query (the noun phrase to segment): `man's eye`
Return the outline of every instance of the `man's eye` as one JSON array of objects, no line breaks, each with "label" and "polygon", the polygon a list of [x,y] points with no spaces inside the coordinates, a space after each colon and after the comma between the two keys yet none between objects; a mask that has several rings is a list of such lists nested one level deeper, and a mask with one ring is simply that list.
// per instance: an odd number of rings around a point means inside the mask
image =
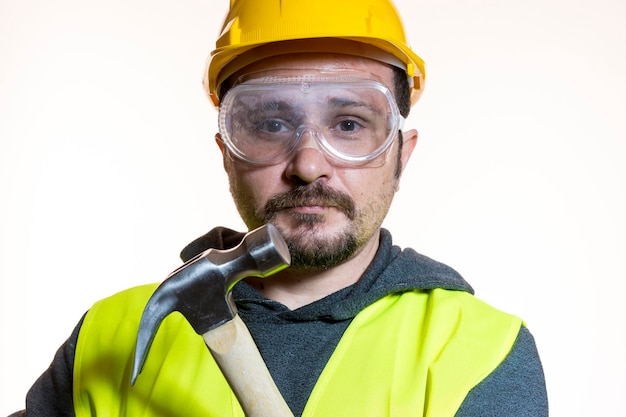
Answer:
[{"label": "man's eye", "polygon": [[257,124],[257,129],[260,130],[272,133],[276,133],[281,132],[286,130],[285,124],[278,120],[274,120],[270,119],[271,120],[266,120],[262,121]]},{"label": "man's eye", "polygon": [[343,132],[352,132],[358,130],[361,126],[359,123],[353,120],[345,120],[340,122],[339,122],[337,126],[338,130],[342,131]]}]

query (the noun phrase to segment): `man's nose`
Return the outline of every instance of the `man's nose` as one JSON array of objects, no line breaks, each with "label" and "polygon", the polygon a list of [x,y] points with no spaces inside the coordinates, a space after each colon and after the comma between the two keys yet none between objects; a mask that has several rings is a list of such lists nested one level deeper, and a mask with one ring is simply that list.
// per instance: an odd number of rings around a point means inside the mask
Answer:
[{"label": "man's nose", "polygon": [[334,169],[332,165],[321,148],[317,140],[317,133],[315,129],[307,128],[301,132],[297,146],[286,168],[286,175],[290,178],[299,180],[299,182],[310,183],[322,177],[330,178],[332,176]]}]

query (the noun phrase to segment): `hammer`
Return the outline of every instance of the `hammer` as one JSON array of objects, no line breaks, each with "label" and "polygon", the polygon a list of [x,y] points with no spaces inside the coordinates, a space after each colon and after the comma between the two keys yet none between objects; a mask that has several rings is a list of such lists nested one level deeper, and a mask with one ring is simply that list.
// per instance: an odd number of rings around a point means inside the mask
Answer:
[{"label": "hammer", "polygon": [[203,336],[205,342],[248,417],[292,417],[293,415],[277,388],[246,326],[238,315],[231,291],[236,283],[247,276],[266,277],[287,267],[291,260],[288,248],[281,235],[273,225],[267,224],[247,233],[239,245],[229,250],[209,249],[193,258],[174,271],[160,284],[147,303],[142,315],[137,337],[131,384],[134,384],[145,363],[146,357],[159,326],[166,316],[175,311],[179,311],[198,334]]}]

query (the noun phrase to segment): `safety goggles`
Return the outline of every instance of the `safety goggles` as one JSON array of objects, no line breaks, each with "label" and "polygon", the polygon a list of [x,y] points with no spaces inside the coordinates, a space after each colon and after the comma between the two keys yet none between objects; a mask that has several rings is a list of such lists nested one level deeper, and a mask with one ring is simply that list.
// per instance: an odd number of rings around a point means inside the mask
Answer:
[{"label": "safety goggles", "polygon": [[[397,133],[402,127],[404,120],[390,91],[382,84],[374,80],[350,77],[328,78],[304,75],[295,77],[263,77],[245,81],[232,87],[221,101],[219,115],[219,130],[224,144],[232,155],[248,163],[262,165],[272,165],[288,159],[299,147],[315,146],[338,163],[351,166],[373,166],[384,163],[384,158],[379,158],[389,150]],[[304,139],[311,137],[315,142]]]}]

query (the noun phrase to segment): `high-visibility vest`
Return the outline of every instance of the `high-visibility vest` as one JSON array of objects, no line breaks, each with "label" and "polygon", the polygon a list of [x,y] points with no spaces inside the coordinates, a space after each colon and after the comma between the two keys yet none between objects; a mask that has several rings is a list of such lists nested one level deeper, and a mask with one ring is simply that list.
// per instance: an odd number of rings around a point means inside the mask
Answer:
[{"label": "high-visibility vest", "polygon": [[[522,323],[520,319],[497,310],[465,292],[437,289],[425,291],[416,290],[389,295],[372,304],[356,316],[343,335],[308,399],[302,417],[345,417],[424,416],[437,417],[454,416],[469,391],[493,371],[505,358],[514,343]],[[143,369],[134,386],[129,386],[137,330],[143,308],[156,286],[151,285],[131,289],[96,303],[86,316],[78,337],[74,366],[74,400],[76,416],[127,416],[244,417],[243,411],[204,343],[179,313],[172,313],[162,323],[151,346]]]}]

